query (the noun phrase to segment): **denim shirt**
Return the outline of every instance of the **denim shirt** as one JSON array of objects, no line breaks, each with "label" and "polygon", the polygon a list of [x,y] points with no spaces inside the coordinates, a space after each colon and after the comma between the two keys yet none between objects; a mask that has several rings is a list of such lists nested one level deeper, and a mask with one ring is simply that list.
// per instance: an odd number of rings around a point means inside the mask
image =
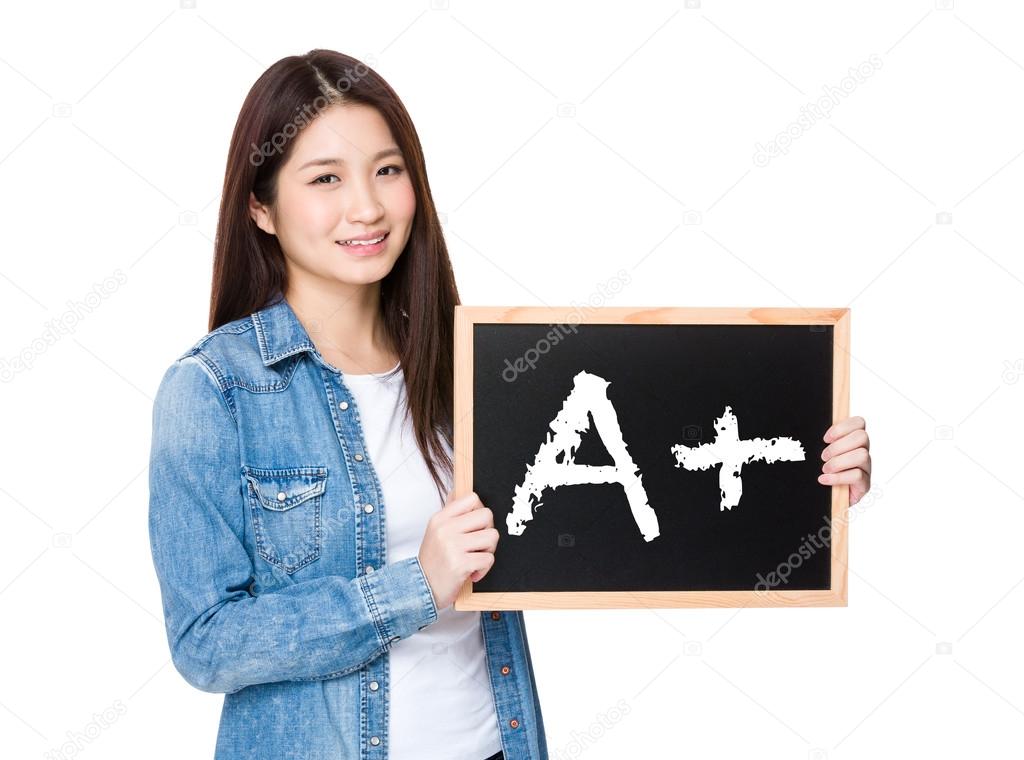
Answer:
[{"label": "denim shirt", "polygon": [[[434,599],[417,556],[388,564],[385,525],[387,511],[378,477],[366,451],[358,409],[341,373],[322,358],[286,300],[279,295],[269,307],[210,331],[166,370],[155,398],[150,467],[149,532],[173,664],[189,684],[205,692],[224,693],[215,757],[316,760],[388,758],[389,647],[437,620]],[[546,760],[548,752],[522,611],[480,612],[485,659],[506,760]]]}]

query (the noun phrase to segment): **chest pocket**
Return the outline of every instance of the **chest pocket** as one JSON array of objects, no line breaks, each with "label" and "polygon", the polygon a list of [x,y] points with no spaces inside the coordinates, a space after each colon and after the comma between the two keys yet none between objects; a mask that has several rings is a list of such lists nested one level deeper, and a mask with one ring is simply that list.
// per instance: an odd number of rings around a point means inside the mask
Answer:
[{"label": "chest pocket", "polygon": [[243,472],[248,484],[247,489],[256,547],[261,558],[290,574],[318,559],[322,549],[321,521],[322,503],[327,484],[327,468],[318,466],[268,469],[243,466]]}]

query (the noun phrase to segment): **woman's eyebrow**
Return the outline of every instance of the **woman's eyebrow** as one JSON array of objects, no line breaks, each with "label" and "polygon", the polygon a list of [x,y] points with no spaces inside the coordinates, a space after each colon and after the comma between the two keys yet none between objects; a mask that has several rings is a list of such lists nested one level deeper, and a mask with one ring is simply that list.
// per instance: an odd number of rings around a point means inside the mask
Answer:
[{"label": "woman's eyebrow", "polygon": [[[299,167],[297,171],[301,171],[312,166],[335,165],[342,165],[346,163],[344,159],[336,157],[325,157],[311,160]],[[393,155],[401,156],[401,150],[397,147],[391,147],[381,150],[370,158],[371,162],[375,162],[385,157]]]}]

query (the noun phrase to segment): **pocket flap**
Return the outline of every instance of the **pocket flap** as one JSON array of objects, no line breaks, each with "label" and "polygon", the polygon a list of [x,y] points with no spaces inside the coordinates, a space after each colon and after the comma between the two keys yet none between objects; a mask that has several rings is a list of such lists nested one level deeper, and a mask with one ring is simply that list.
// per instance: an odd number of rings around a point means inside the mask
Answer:
[{"label": "pocket flap", "polygon": [[248,482],[250,493],[257,496],[262,506],[267,509],[278,511],[288,510],[313,497],[322,495],[326,487],[327,471],[326,467],[303,467],[268,469],[243,466],[243,473]]}]

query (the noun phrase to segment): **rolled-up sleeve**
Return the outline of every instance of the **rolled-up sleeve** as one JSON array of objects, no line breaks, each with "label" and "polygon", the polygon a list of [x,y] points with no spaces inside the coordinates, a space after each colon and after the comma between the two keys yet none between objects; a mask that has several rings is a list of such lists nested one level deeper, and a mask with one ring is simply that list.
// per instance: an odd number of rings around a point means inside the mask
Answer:
[{"label": "rolled-up sleeve", "polygon": [[243,544],[245,512],[238,434],[229,392],[224,391],[215,367],[199,352],[176,361],[163,376],[154,403],[149,479],[149,539],[161,593],[168,640],[174,665],[190,685],[207,692],[232,693],[257,683],[332,678],[354,671],[380,656],[396,640],[408,637],[438,619],[433,597],[417,556],[392,563],[373,573],[353,579],[334,575],[298,582],[255,597],[247,591],[255,575],[253,560]]}]

